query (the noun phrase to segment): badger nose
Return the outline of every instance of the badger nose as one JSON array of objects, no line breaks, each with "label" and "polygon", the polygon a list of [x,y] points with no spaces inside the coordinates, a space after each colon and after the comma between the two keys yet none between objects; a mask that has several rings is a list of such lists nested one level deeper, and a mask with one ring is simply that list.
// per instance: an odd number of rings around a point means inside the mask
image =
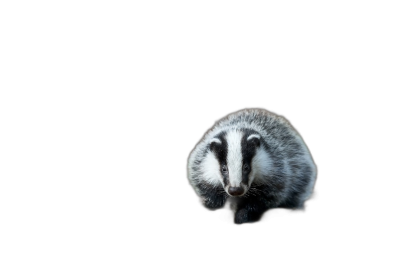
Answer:
[{"label": "badger nose", "polygon": [[228,189],[228,193],[233,196],[239,196],[243,194],[244,193],[244,189],[241,187],[229,187]]}]

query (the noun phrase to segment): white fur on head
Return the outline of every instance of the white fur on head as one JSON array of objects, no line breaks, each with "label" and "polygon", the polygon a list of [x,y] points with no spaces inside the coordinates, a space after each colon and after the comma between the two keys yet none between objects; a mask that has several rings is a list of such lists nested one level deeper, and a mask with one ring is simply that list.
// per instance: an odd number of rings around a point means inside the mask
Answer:
[{"label": "white fur on head", "polygon": [[260,139],[260,135],[258,134],[252,134],[247,138],[247,142],[248,141],[254,138],[259,139]]},{"label": "white fur on head", "polygon": [[201,165],[202,172],[202,176],[203,180],[211,184],[216,185],[221,184],[223,179],[220,172],[220,168],[219,163],[217,159],[214,154],[215,153],[209,152],[211,153],[207,153],[207,154],[203,161]]},{"label": "white fur on head", "polygon": [[258,148],[252,160],[252,171],[249,178],[251,184],[254,180],[256,176],[259,181],[260,182],[265,182],[265,179],[267,179],[268,175],[271,174],[272,168],[272,162],[270,157],[268,153],[261,147],[262,148]]},{"label": "white fur on head", "polygon": [[212,138],[210,142],[210,145],[212,143],[216,143],[221,144],[221,140],[217,138]]},{"label": "white fur on head", "polygon": [[243,133],[240,131],[234,130],[228,132],[226,136],[228,150],[227,157],[227,162],[229,174],[229,180],[230,186],[235,187],[239,187],[242,180],[242,160],[241,141]]}]

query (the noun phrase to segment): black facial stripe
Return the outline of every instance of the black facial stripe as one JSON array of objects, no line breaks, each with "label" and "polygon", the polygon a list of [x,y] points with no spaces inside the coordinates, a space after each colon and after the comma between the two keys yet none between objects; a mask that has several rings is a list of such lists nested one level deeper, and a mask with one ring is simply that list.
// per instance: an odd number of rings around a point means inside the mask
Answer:
[{"label": "black facial stripe", "polygon": [[[214,137],[221,141],[221,144],[215,143],[213,143],[211,147],[210,145],[210,150],[214,153],[219,163],[221,169],[222,165],[227,165],[227,159],[228,147],[226,139],[226,134],[225,132],[221,132],[221,133]],[[220,169],[220,171],[221,175],[223,176],[223,180],[224,186],[228,185],[229,181],[229,172],[224,174]]]},{"label": "black facial stripe", "polygon": [[241,142],[241,146],[243,159],[242,166],[245,166],[246,163],[249,167],[249,170],[246,172],[243,167],[242,172],[242,183],[246,185],[248,185],[249,179],[249,174],[251,171],[251,164],[252,158],[253,158],[260,143],[257,138],[253,138],[248,141],[247,139],[250,135],[255,134],[259,134],[253,130],[245,129],[243,129],[243,134],[244,132]]}]

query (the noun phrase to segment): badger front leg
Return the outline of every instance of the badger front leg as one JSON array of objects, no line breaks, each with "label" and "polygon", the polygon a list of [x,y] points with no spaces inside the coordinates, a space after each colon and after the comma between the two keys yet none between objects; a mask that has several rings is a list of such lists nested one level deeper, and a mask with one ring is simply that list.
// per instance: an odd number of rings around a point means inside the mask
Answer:
[{"label": "badger front leg", "polygon": [[226,197],[218,195],[212,195],[214,196],[203,197],[203,203],[206,208],[213,210],[218,209],[223,207],[226,201]]},{"label": "badger front leg", "polygon": [[239,209],[233,212],[233,220],[234,224],[238,225],[249,224],[254,224],[258,222],[260,215],[245,208],[241,208],[243,209]]},{"label": "badger front leg", "polygon": [[266,209],[262,203],[252,202],[246,202],[238,201],[236,202],[231,204],[231,210],[233,214],[233,220],[234,224],[238,225],[249,224],[255,224],[259,222],[262,216],[266,211]]}]

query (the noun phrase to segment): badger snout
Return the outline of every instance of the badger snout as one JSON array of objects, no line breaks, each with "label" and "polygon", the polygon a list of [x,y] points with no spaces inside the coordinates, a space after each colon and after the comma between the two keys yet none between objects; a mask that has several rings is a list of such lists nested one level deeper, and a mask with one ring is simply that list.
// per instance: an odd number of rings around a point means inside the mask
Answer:
[{"label": "badger snout", "polygon": [[228,191],[229,194],[233,196],[241,196],[245,193],[245,189],[244,188],[240,186],[241,187],[235,187],[229,186]]}]

